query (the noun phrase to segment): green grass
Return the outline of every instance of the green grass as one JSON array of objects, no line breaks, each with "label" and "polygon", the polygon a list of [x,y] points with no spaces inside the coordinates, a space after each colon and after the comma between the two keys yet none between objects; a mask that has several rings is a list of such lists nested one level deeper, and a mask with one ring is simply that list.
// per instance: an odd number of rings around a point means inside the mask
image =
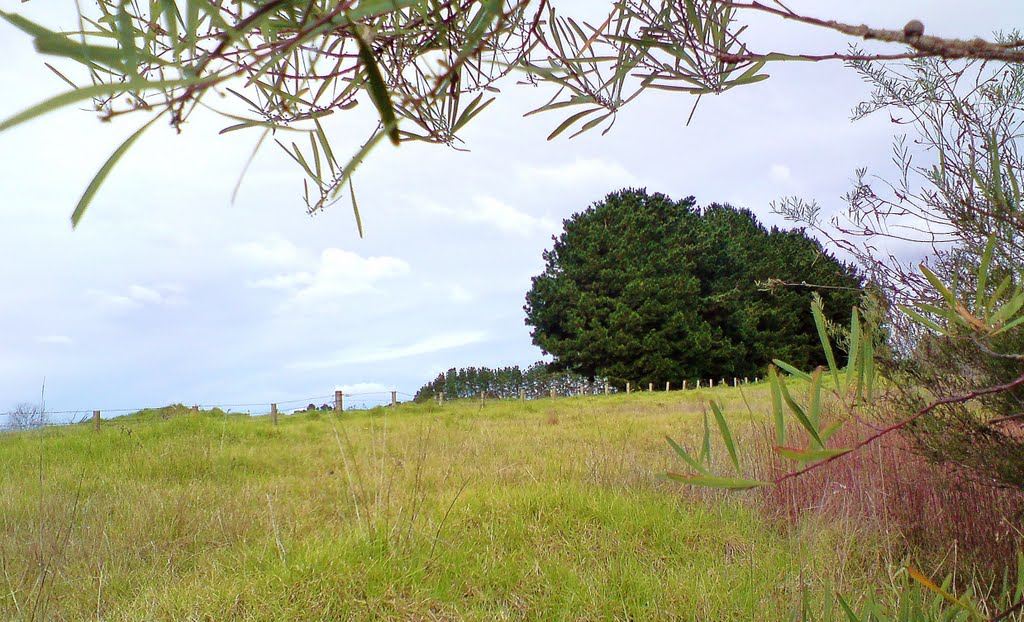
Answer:
[{"label": "green grass", "polygon": [[[873,548],[864,534],[810,519],[793,527],[769,523],[743,495],[695,491],[658,477],[677,465],[663,435],[694,443],[707,390],[520,402],[473,401],[380,408],[361,413],[281,415],[277,428],[269,418],[167,409],[105,421],[99,434],[85,424],[0,436],[0,619],[107,620],[462,619],[569,620],[769,620],[785,618],[806,592],[817,593],[829,586],[855,595],[877,583],[886,571],[871,554],[848,554]],[[752,428],[736,390],[717,389],[740,430]],[[753,404],[766,404],[764,387],[746,390]]]}]

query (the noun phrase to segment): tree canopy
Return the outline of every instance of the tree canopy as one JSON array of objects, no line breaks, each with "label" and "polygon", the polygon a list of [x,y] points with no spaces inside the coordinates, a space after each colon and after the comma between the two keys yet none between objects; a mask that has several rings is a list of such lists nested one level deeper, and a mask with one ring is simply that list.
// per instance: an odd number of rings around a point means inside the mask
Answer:
[{"label": "tree canopy", "polygon": [[[591,377],[599,374],[620,382],[663,383],[760,375],[774,357],[808,369],[824,362],[813,319],[808,311],[812,294],[806,283],[822,288],[828,319],[846,322],[859,295],[860,278],[800,230],[765,229],[750,211],[716,203],[700,209],[692,196],[677,202],[660,193],[629,189],[615,192],[564,222],[564,231],[544,254],[545,272],[533,278],[524,309],[534,343],[556,359],[553,366]],[[796,286],[775,288],[771,284],[784,282]]]}]

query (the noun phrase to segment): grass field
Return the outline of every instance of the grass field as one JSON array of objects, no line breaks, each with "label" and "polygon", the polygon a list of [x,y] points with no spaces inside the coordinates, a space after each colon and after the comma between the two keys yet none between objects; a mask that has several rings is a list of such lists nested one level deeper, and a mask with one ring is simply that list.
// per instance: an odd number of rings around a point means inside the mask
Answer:
[{"label": "grass field", "polygon": [[[269,418],[167,408],[103,422],[99,434],[86,424],[0,435],[0,619],[25,620],[553,620],[772,620],[788,618],[803,599],[838,590],[857,599],[890,576],[881,537],[809,514],[794,522],[766,519],[748,496],[695,491],[658,477],[678,465],[663,436],[694,443],[707,390],[514,402],[407,404],[352,414],[316,413],[283,416],[275,428]],[[735,389],[715,389],[735,419],[741,445],[757,435],[763,423],[744,415]],[[764,388],[752,387],[746,396],[756,404],[765,404]]]}]

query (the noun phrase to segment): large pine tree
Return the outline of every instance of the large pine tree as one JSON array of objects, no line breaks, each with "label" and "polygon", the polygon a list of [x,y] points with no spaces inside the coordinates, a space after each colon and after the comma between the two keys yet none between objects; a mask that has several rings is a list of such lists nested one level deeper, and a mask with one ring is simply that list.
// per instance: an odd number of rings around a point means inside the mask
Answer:
[{"label": "large pine tree", "polygon": [[770,279],[821,286],[827,316],[839,322],[849,318],[861,281],[852,269],[836,260],[800,230],[765,229],[750,211],[716,204],[700,209],[692,196],[677,202],[662,194],[630,189],[613,193],[567,220],[552,249],[544,252],[545,271],[534,279],[524,307],[534,343],[554,358],[554,367],[592,376],[644,383],[759,375],[774,356],[806,369],[823,362],[810,312],[811,287],[785,287],[773,292],[761,291],[756,283]]}]

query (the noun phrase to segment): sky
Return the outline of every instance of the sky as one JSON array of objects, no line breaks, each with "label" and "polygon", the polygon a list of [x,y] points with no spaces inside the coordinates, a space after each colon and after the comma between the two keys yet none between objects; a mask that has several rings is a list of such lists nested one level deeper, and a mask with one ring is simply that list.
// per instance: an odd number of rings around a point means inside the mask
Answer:
[{"label": "sky", "polygon": [[[522,115],[545,102],[550,92],[507,82],[499,99],[462,133],[470,152],[413,144],[375,150],[354,177],[365,233],[361,240],[348,202],[311,217],[304,211],[301,171],[275,147],[260,151],[232,204],[231,193],[258,136],[237,132],[219,137],[220,119],[196,116],[181,135],[159,126],[142,138],[106,182],[77,230],[68,219],[82,191],[111,152],[143,122],[135,117],[104,124],[87,110],[67,108],[0,134],[0,411],[41,399],[58,420],[98,409],[112,413],[179,402],[265,413],[273,401],[286,410],[327,401],[337,388],[347,392],[349,405],[371,405],[388,400],[392,389],[404,400],[448,367],[529,365],[542,357],[531,341],[522,308],[531,277],[543,271],[542,255],[564,220],[621,187],[643,187],[679,199],[693,194],[701,205],[722,201],[751,209],[767,224],[782,224],[768,209],[773,200],[792,194],[819,201],[826,213],[837,210],[857,167],[888,171],[894,125],[881,116],[851,123],[850,110],[869,93],[856,74],[835,63],[772,66],[772,79],[703,100],[689,127],[690,96],[649,92],[622,111],[610,133],[545,140],[565,114]],[[931,34],[968,38],[1024,25],[1024,6],[1002,0],[952,1],[807,2],[791,2],[791,8],[818,16],[898,30],[910,18],[921,18]],[[22,32],[0,22],[0,120],[66,89]],[[758,20],[750,34],[763,51],[844,51],[845,39],[811,28]],[[357,114],[328,126],[336,153],[353,153],[372,128]],[[74,3],[34,2],[4,6],[55,27],[70,25]]]}]

